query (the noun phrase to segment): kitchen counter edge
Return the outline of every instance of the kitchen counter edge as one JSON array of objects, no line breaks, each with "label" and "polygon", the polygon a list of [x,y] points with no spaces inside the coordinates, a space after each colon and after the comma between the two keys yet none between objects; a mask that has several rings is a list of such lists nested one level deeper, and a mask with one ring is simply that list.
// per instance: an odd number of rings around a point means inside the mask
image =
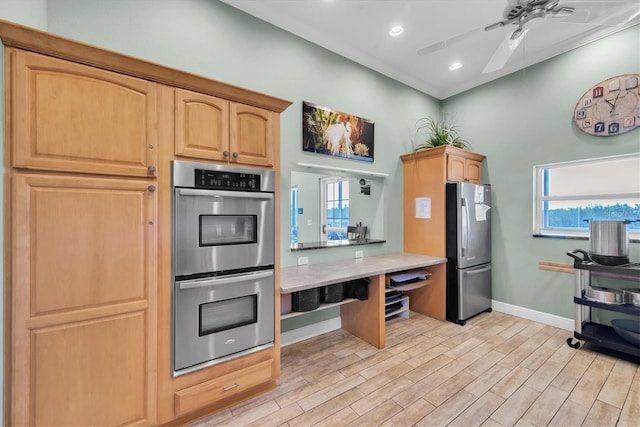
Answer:
[{"label": "kitchen counter edge", "polygon": [[407,253],[392,253],[368,257],[338,261],[329,263],[322,263],[288,267],[281,268],[281,294],[286,294],[361,278],[396,272],[445,263],[448,262],[446,258],[437,257]]}]

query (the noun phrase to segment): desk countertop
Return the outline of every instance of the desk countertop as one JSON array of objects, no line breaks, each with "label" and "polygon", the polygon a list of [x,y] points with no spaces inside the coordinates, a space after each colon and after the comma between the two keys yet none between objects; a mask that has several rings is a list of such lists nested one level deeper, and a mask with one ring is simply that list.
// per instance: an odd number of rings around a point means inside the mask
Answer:
[{"label": "desk countertop", "polygon": [[323,263],[300,266],[287,267],[281,268],[281,293],[285,294],[361,278],[439,264],[446,263],[448,259],[444,258],[406,253],[393,253],[355,259],[342,260],[329,263]]}]

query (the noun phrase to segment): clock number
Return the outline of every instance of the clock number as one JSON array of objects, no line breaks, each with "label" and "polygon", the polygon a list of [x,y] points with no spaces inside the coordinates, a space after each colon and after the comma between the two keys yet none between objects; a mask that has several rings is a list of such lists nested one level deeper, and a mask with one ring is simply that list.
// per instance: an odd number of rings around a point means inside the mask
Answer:
[{"label": "clock number", "polygon": [[576,114],[576,118],[579,119],[584,119],[586,116],[586,109],[583,108],[583,109],[578,110]]},{"label": "clock number", "polygon": [[611,124],[610,122],[608,129],[608,133],[611,134],[618,133],[620,129],[620,124],[616,122],[612,122]]},{"label": "clock number", "polygon": [[626,128],[635,126],[635,117],[631,116],[627,116],[626,118],[625,116],[623,123],[623,127]]},{"label": "clock number", "polygon": [[592,98],[586,98],[583,103],[583,107],[589,107],[591,106],[593,102]]},{"label": "clock number", "polygon": [[627,79],[625,83],[625,88],[628,90],[632,89],[638,86],[638,78],[636,77],[631,77]]},{"label": "clock number", "polygon": [[593,125],[593,121],[591,117],[586,117],[583,122],[583,126],[584,128],[591,127]]},{"label": "clock number", "polygon": [[604,94],[604,89],[602,86],[598,86],[598,87],[593,88],[593,98],[595,98],[602,97]]},{"label": "clock number", "polygon": [[609,82],[609,92],[611,92],[618,91],[620,88],[620,81],[616,79]]},{"label": "clock number", "polygon": [[596,133],[600,133],[604,132],[605,128],[605,123],[603,122],[596,122],[594,126],[594,132]]}]

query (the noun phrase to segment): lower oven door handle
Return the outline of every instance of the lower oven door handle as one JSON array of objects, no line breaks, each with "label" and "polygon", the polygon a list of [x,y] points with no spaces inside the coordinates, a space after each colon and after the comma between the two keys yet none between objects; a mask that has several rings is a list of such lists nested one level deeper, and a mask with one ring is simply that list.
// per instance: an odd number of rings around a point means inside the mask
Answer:
[{"label": "lower oven door handle", "polygon": [[198,196],[221,197],[247,198],[262,199],[274,199],[274,193],[259,192],[237,191],[214,190],[210,190],[188,189],[181,188],[177,190],[178,195],[185,196]]},{"label": "lower oven door handle", "polygon": [[217,277],[211,278],[190,280],[178,282],[178,286],[179,290],[198,288],[215,286],[247,281],[261,279],[273,276],[273,270],[246,274],[223,277]]}]

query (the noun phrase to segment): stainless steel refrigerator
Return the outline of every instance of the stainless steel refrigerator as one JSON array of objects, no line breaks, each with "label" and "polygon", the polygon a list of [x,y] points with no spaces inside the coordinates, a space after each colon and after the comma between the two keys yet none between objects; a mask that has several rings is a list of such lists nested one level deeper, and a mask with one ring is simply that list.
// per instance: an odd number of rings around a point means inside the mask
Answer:
[{"label": "stainless steel refrigerator", "polygon": [[481,185],[463,182],[446,184],[446,252],[448,260],[447,269],[446,320],[464,325],[469,318],[486,311],[491,311],[491,283],[492,279],[491,268],[491,188],[489,184]]}]

